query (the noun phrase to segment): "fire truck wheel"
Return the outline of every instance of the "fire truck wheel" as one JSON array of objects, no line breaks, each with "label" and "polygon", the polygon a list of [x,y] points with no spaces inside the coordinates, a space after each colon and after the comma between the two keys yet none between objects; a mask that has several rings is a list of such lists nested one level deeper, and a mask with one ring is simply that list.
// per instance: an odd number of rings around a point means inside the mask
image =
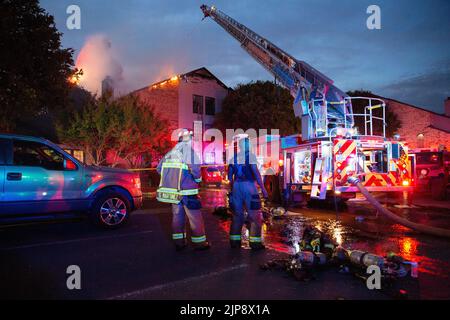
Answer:
[{"label": "fire truck wheel", "polygon": [[431,195],[434,200],[444,200],[446,191],[445,186],[445,179],[442,177],[436,177],[438,178],[433,178],[430,182],[430,187]]},{"label": "fire truck wheel", "polygon": [[265,187],[268,193],[268,200],[271,202],[275,202],[279,203],[281,199],[280,198],[279,180],[278,176],[274,175],[269,175],[265,177],[264,182]]}]

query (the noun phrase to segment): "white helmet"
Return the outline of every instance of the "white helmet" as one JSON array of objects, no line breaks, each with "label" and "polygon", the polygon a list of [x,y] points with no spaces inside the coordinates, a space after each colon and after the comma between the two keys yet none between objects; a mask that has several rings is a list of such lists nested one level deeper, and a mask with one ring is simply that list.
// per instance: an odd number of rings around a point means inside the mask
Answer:
[{"label": "white helmet", "polygon": [[187,129],[183,128],[184,129],[180,129],[178,133],[178,142],[187,141],[191,140],[192,136],[193,136],[193,132]]}]

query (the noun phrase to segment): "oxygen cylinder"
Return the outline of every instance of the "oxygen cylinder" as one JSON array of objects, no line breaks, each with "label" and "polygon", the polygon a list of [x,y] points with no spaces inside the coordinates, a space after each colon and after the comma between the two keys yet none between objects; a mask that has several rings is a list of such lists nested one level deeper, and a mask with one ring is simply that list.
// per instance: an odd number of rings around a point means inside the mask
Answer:
[{"label": "oxygen cylinder", "polygon": [[363,266],[378,265],[376,266],[382,267],[384,263],[384,258],[370,253],[358,250],[355,250],[350,252],[349,256],[350,260],[350,262],[356,265]]},{"label": "oxygen cylinder", "polygon": [[300,251],[297,256],[297,260],[301,262],[301,263],[310,264],[314,264],[315,256],[313,252],[309,251]]},{"label": "oxygen cylinder", "polygon": [[326,255],[320,252],[315,253],[310,251],[300,251],[297,255],[297,259],[298,261],[307,265],[322,265],[326,264],[327,260],[327,259]]}]

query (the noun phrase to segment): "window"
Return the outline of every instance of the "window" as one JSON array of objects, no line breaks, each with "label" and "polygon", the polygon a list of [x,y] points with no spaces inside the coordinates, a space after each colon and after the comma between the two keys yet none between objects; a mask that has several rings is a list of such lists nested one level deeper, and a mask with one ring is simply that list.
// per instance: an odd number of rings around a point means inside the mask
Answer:
[{"label": "window", "polygon": [[417,164],[438,164],[441,162],[440,159],[440,153],[434,152],[433,153],[427,152],[421,152],[416,154],[416,158]]},{"label": "window", "polygon": [[19,166],[30,166],[41,167],[45,168],[49,170],[64,170],[64,157],[59,153],[53,149],[46,145],[37,142],[16,140],[15,139],[13,149],[13,164]]},{"label": "window", "polygon": [[203,114],[203,96],[195,95],[193,95],[193,113],[196,114]]},{"label": "window", "polygon": [[417,140],[417,147],[420,148],[424,148],[424,134],[420,133],[419,135],[418,133]]},{"label": "window", "polygon": [[10,149],[10,144],[9,146],[10,141],[2,139],[0,139],[0,165],[6,164],[7,162],[7,156],[8,152]]},{"label": "window", "polygon": [[208,115],[214,116],[215,114],[215,98],[211,97],[205,97],[205,114]]},{"label": "window", "polygon": [[84,151],[82,150],[73,150],[73,156],[78,160],[82,162],[84,162]]}]

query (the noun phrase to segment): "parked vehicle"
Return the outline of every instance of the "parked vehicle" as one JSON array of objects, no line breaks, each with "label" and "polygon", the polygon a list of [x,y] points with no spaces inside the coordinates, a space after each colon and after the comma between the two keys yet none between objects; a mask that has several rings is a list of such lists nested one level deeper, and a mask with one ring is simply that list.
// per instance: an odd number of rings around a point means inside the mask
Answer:
[{"label": "parked vehicle", "polygon": [[446,192],[450,185],[450,152],[427,149],[418,149],[413,151],[416,157],[416,169],[417,185],[416,189],[419,191],[430,192],[433,199],[440,200],[444,199],[446,196]]},{"label": "parked vehicle", "polygon": [[210,166],[206,167],[202,167],[202,181],[204,185],[213,184],[219,187],[222,185],[222,174],[219,168],[214,166]]},{"label": "parked vehicle", "polygon": [[95,224],[107,228],[116,228],[126,223],[132,211],[142,206],[142,193],[138,174],[126,170],[86,165],[73,157],[55,144],[45,139],[27,136],[0,134],[0,223],[8,223],[22,221],[49,219],[65,217],[72,214],[87,213]]}]

